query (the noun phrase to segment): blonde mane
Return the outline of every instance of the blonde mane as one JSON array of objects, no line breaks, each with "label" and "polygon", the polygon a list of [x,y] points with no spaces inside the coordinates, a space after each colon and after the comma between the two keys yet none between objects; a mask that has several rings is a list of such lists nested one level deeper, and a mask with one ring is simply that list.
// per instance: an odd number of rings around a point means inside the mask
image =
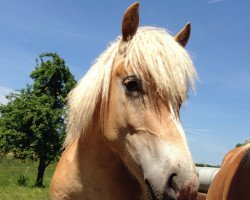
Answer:
[{"label": "blonde mane", "polygon": [[[153,27],[140,27],[129,43],[128,41],[125,45],[126,52],[124,56],[124,67],[131,66],[136,74],[143,78],[146,74],[150,76],[157,87],[157,91],[160,95],[169,97],[175,102],[181,101],[182,102],[185,100],[188,86],[194,89],[194,82],[197,76],[192,62],[186,50],[177,43],[172,36],[168,34],[166,30]],[[112,70],[115,70],[114,61],[119,49],[121,41],[121,37],[118,37],[105,51],[96,61],[74,89],[70,93],[68,97],[69,112],[68,115],[67,134],[64,145],[67,146],[73,139],[77,138],[86,133],[88,128],[93,124],[95,120],[93,116],[98,102],[107,102],[110,85]]]}]

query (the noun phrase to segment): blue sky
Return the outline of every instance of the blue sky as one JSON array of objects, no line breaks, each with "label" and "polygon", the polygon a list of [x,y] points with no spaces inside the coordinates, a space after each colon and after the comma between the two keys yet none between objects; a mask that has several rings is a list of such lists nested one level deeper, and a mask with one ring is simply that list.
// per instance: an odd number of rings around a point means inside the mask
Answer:
[{"label": "blue sky", "polygon": [[[224,154],[238,143],[250,138],[250,44],[249,40],[250,30],[250,1],[244,0],[199,0],[187,1],[183,0],[155,1],[145,0],[140,2],[140,25],[164,27],[174,34],[178,32],[189,20],[192,26],[192,34],[187,49],[192,56],[199,75],[199,80],[197,84],[196,95],[191,94],[187,103],[182,109],[182,120],[194,159],[197,162],[220,164]],[[126,7],[134,2],[130,0],[83,1],[77,0],[72,1],[64,0],[41,0],[0,0],[1,4],[0,9],[0,102],[6,102],[3,96],[14,90],[23,88],[28,83],[32,83],[28,76],[34,68],[37,56],[44,52],[56,52],[64,59],[77,80],[81,78],[94,60],[105,49],[109,42],[113,41],[120,33],[122,16]]]}]

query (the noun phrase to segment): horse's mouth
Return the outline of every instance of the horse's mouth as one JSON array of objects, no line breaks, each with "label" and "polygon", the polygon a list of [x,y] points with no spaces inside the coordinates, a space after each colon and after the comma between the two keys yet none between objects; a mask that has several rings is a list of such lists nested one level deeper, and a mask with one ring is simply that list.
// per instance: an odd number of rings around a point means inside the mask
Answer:
[{"label": "horse's mouth", "polygon": [[154,190],[152,186],[148,180],[146,178],[145,183],[146,188],[145,186],[145,188],[147,196],[146,200],[177,200],[175,193],[175,191],[173,190],[167,193],[167,192],[160,193]]}]

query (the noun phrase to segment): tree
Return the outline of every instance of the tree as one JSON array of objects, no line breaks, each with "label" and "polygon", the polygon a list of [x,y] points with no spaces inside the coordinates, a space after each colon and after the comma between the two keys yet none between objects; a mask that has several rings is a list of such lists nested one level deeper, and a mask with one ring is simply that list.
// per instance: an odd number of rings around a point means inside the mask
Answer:
[{"label": "tree", "polygon": [[0,105],[0,112],[1,116],[0,121],[0,148],[3,153],[13,153],[15,157],[23,159],[27,158],[36,159],[39,161],[37,177],[35,185],[38,186],[43,186],[43,180],[44,172],[47,166],[58,157],[61,152],[61,147],[65,134],[66,102],[66,96],[76,83],[73,76],[70,72],[63,59],[62,59],[55,53],[46,53],[39,56],[39,60],[37,60],[37,66],[30,76],[34,80],[33,84],[21,90],[17,93],[8,95],[7,98],[10,102],[6,105]]}]

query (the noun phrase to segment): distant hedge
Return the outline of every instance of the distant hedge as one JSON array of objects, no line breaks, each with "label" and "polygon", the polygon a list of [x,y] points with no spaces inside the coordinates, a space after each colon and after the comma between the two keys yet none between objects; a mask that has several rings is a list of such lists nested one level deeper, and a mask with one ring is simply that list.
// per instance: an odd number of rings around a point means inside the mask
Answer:
[{"label": "distant hedge", "polygon": [[239,143],[235,146],[238,147],[243,146],[249,143],[250,143],[250,139],[246,140],[246,141],[242,143]]},{"label": "distant hedge", "polygon": [[214,167],[218,168],[221,166],[219,165],[213,165],[200,163],[196,163],[195,166],[198,167]]}]

